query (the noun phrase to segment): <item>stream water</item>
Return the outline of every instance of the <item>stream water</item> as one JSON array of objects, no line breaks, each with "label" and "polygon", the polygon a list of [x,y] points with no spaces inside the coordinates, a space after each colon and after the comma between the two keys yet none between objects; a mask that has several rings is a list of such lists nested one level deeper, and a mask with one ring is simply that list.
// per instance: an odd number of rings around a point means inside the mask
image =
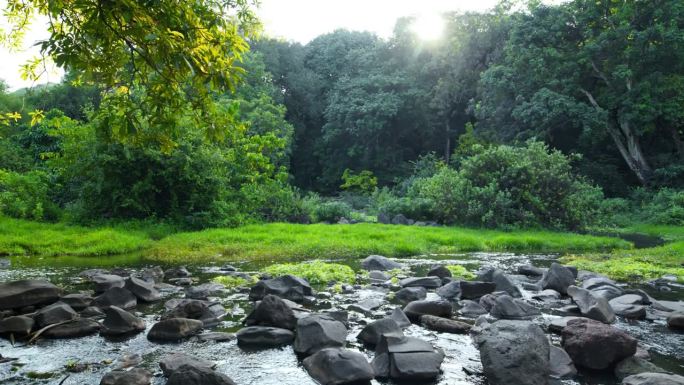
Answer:
[{"label": "stream water", "polygon": [[[178,344],[161,344],[148,342],[144,333],[121,340],[107,339],[98,335],[68,340],[41,339],[31,346],[19,341],[13,346],[9,340],[0,339],[0,354],[17,360],[0,364],[0,384],[52,384],[57,385],[98,384],[103,374],[115,368],[140,361],[138,365],[147,368],[157,375],[152,384],[159,385],[166,383],[159,370],[158,362],[165,354],[181,352],[203,358],[217,363],[217,370],[227,374],[239,385],[315,385],[313,381],[302,367],[291,347],[253,351],[238,347],[235,341],[221,343],[189,341]],[[68,257],[56,258],[34,258],[12,257],[0,262],[0,282],[28,278],[46,279],[65,288],[70,293],[90,291],[91,285],[78,275],[82,270],[93,268],[125,268],[134,270],[153,265],[140,255],[123,256],[93,259]],[[443,373],[434,384],[441,385],[485,384],[477,348],[473,344],[470,336],[438,333],[413,325],[405,333],[428,341],[445,352],[446,358],[442,366]],[[624,329],[637,338],[641,346],[650,352],[653,363],[674,373],[684,375],[684,335],[668,329],[664,321],[627,321],[621,318],[614,326]],[[481,266],[494,266],[513,273],[521,265],[549,266],[558,256],[545,255],[494,253],[473,253],[454,255],[435,255],[397,260],[409,267],[414,276],[424,276],[429,266],[437,262],[463,265],[473,271]],[[252,309],[245,290],[226,291],[215,298],[228,310],[228,315],[214,331],[234,332],[241,327],[240,321]],[[363,286],[352,294],[334,294],[331,299],[320,300],[310,310],[331,309],[343,309],[366,298],[385,298],[389,290],[381,287]],[[372,358],[374,352],[365,350],[354,338],[367,323],[385,315],[398,305],[388,302],[370,315],[351,312],[347,347],[361,352]],[[638,286],[657,300],[684,300],[684,289],[676,284],[666,293],[648,285]],[[612,376],[583,372],[574,380],[562,382],[566,384],[617,384]],[[147,321],[148,330],[157,320],[163,309],[164,301],[150,305],[138,305],[136,312]],[[187,266],[198,283],[203,283],[220,274],[219,265]],[[255,272],[271,263],[263,261],[256,263],[232,263],[239,271]],[[184,297],[181,289],[169,290],[164,293],[165,300]],[[89,365],[86,371],[71,373],[65,369],[77,363]],[[535,321],[544,324],[556,317],[551,310],[545,310],[543,316]],[[356,271],[360,271],[360,259],[335,261],[349,265]],[[558,335],[548,334],[552,341],[558,342]],[[373,384],[388,384],[392,383],[374,381]],[[438,298],[432,292],[427,298]]]}]

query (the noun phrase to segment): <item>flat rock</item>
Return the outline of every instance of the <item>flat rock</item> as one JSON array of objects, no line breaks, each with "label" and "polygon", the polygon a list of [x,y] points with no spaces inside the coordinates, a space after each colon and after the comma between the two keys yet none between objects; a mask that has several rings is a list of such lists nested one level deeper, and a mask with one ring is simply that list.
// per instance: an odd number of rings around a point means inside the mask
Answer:
[{"label": "flat rock", "polygon": [[633,375],[626,378],[622,381],[622,385],[684,385],[684,377],[679,375],[660,373],[641,373],[639,374]]},{"label": "flat rock", "polygon": [[337,348],[325,348],[304,359],[303,364],[310,376],[323,385],[338,385],[354,383],[367,383],[375,377],[374,371],[363,354],[345,349]]},{"label": "flat rock", "polygon": [[214,296],[222,292],[226,288],[222,285],[217,283],[207,283],[196,286],[192,286],[185,289],[185,294],[186,298],[192,299],[196,299],[205,300],[209,297]]},{"label": "flat rock", "polygon": [[411,324],[410,320],[408,318],[401,308],[395,308],[390,315],[390,318],[395,321],[400,328],[406,328],[410,326]]},{"label": "flat rock", "polygon": [[431,315],[423,315],[421,318],[421,325],[427,329],[435,331],[444,333],[459,334],[466,334],[471,330],[471,325],[463,322],[458,321],[440,317],[436,317]]},{"label": "flat rock", "polygon": [[373,322],[365,326],[357,336],[358,340],[372,348],[373,348],[379,343],[382,336],[389,335],[399,337],[403,337],[404,335],[400,326],[392,319],[385,318]]},{"label": "flat rock", "polygon": [[295,335],[291,330],[273,327],[261,326],[251,326],[239,330],[236,335],[239,344],[245,346],[250,346],[264,348],[268,348],[280,346],[292,343],[294,341]]},{"label": "flat rock", "polygon": [[211,332],[205,333],[195,336],[199,342],[228,342],[236,339],[236,335],[232,333],[222,332]]},{"label": "flat rock", "polygon": [[166,356],[158,363],[165,377],[169,377],[174,372],[184,365],[189,365],[195,367],[202,367],[211,370],[217,365],[212,362],[199,358],[180,353],[175,353]]},{"label": "flat rock", "polygon": [[91,276],[90,280],[94,283],[94,289],[96,293],[102,293],[107,291],[113,288],[121,288],[125,286],[125,279],[121,276],[110,274],[98,274]]},{"label": "flat rock", "polygon": [[403,279],[399,282],[402,287],[422,287],[428,289],[434,289],[438,288],[442,286],[442,280],[438,277],[411,277]]},{"label": "flat rock", "polygon": [[361,264],[363,269],[370,271],[372,270],[385,271],[397,269],[401,269],[402,265],[383,256],[375,255],[371,255],[362,260]]},{"label": "flat rock", "polygon": [[552,378],[561,379],[571,378],[577,375],[577,370],[568,354],[562,349],[553,345],[550,345],[550,375]]},{"label": "flat rock", "polygon": [[69,294],[64,296],[59,299],[59,301],[68,305],[73,309],[77,311],[80,311],[90,306],[93,300],[92,296],[85,294],[80,294]]},{"label": "flat rock", "polygon": [[53,324],[55,324],[75,319],[79,316],[69,305],[58,302],[38,310],[33,317],[38,327],[41,328]]},{"label": "flat rock", "polygon": [[85,318],[81,319],[76,319],[62,324],[58,324],[44,331],[41,335],[47,338],[58,339],[76,338],[90,335],[96,333],[100,330],[100,324],[93,320]]},{"label": "flat rock", "polygon": [[147,336],[148,340],[153,341],[158,341],[169,342],[178,341],[189,337],[199,333],[204,326],[202,322],[198,320],[183,318],[170,318],[172,319],[163,320],[152,326]]},{"label": "flat rock", "polygon": [[153,375],[148,371],[141,368],[135,368],[129,371],[119,370],[115,370],[108,373],[100,380],[100,385],[150,385]]},{"label": "flat rock", "polygon": [[487,294],[493,293],[496,289],[496,284],[492,282],[472,281],[460,281],[460,286],[461,292],[460,299],[478,299]]},{"label": "flat rock", "polygon": [[460,307],[459,312],[462,316],[471,318],[475,318],[481,315],[489,313],[488,311],[477,302],[470,300],[463,300],[458,303],[462,306]]},{"label": "flat rock", "polygon": [[395,300],[404,306],[410,302],[425,299],[427,295],[427,290],[423,287],[405,287],[396,292],[394,296]]},{"label": "flat rock", "polygon": [[347,333],[347,329],[343,323],[329,316],[320,314],[322,315],[311,315],[298,320],[296,328],[296,337],[294,343],[294,349],[296,353],[304,355],[310,355],[319,350],[330,347],[341,347],[345,344]]},{"label": "flat rock", "polygon": [[216,372],[208,368],[188,365],[183,365],[173,372],[165,385],[237,385],[229,377],[221,373]]},{"label": "flat rock", "polygon": [[626,358],[618,363],[615,367],[614,372],[615,376],[620,380],[621,380],[632,375],[643,373],[666,373],[665,370],[644,359],[633,356]]},{"label": "flat rock", "polygon": [[450,318],[452,314],[452,306],[450,302],[441,300],[423,300],[419,301],[413,301],[406,305],[403,310],[406,315],[413,323],[420,323],[420,317],[424,315],[432,315],[434,316]]},{"label": "flat rock", "polygon": [[490,312],[493,317],[501,319],[507,319],[518,320],[531,319],[540,315],[541,314],[540,310],[519,299],[515,299],[508,295],[503,295],[495,298],[495,303]]},{"label": "flat rock", "polygon": [[137,307],[137,299],[130,291],[124,288],[115,287],[108,290],[93,300],[93,305],[103,309],[114,306],[124,309],[129,309]]},{"label": "flat rock", "polygon": [[0,310],[17,309],[32,306],[37,306],[56,302],[62,294],[62,290],[56,286],[47,281],[41,280],[21,280],[12,282],[0,283]]},{"label": "flat rock", "polygon": [[554,318],[550,321],[548,327],[549,331],[557,334],[561,334],[563,330],[567,325],[570,320],[585,318],[584,317],[568,316],[564,316],[566,317]]},{"label": "flat rock", "polygon": [[289,275],[285,275],[274,279],[264,280],[259,281],[251,289],[249,295],[250,300],[254,301],[263,299],[266,295],[270,294],[299,303],[303,302],[305,297],[313,295],[313,290],[307,281],[301,278]]}]

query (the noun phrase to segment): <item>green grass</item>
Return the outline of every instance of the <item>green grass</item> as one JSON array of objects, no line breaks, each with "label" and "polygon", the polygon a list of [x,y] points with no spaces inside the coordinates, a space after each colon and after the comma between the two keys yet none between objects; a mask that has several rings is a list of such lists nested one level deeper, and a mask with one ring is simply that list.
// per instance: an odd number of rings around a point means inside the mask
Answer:
[{"label": "green grass", "polygon": [[630,248],[630,243],[614,238],[542,231],[520,231],[510,232],[450,227],[420,227],[371,224],[341,225],[303,225],[274,223],[248,226],[231,229],[215,229],[171,235],[155,243],[147,254],[147,258],[158,261],[190,263],[223,260],[297,261],[320,258],[332,259],[337,258],[360,257],[377,254],[394,257],[401,257],[429,253],[448,253],[478,251],[541,252],[567,252],[604,251]]},{"label": "green grass", "polygon": [[97,256],[129,253],[147,248],[151,245],[151,241],[146,231],[106,227],[90,228],[68,225],[59,223],[55,224],[34,222],[0,217],[0,255],[64,256]]}]

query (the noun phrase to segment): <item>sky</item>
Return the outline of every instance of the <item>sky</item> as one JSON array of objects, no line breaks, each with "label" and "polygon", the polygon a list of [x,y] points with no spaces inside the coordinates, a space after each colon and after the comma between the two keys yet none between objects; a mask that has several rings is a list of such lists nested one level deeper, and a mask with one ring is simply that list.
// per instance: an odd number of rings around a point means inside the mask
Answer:
[{"label": "sky", "polygon": [[[261,5],[257,12],[264,25],[264,31],[267,35],[305,43],[320,35],[341,28],[352,30],[372,31],[382,37],[389,37],[398,18],[406,16],[418,17],[417,33],[429,38],[439,33],[438,15],[447,11],[481,11],[489,9],[497,4],[499,0],[260,0]],[[0,46],[0,79],[4,79],[12,90],[33,85],[21,79],[19,75],[21,65],[31,58],[37,56],[38,50],[32,45],[37,41],[46,37],[45,23],[38,20],[33,25],[25,40],[23,50],[11,52]],[[39,83],[60,81],[61,73],[53,70],[41,79]]]}]

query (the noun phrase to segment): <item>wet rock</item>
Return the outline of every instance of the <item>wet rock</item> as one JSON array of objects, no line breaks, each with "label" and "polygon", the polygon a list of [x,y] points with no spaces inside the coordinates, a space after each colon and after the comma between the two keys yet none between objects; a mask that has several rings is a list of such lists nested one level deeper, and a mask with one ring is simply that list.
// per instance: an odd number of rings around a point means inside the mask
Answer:
[{"label": "wet rock", "polygon": [[361,264],[364,269],[369,271],[373,270],[386,271],[396,269],[401,269],[402,265],[383,256],[375,255],[371,255],[362,260]]},{"label": "wet rock", "polygon": [[224,286],[220,284],[216,283],[207,283],[196,286],[189,287],[185,289],[185,294],[186,298],[192,299],[196,299],[205,300],[211,296],[215,296],[220,293],[224,290]]},{"label": "wet rock", "polygon": [[549,360],[550,364],[550,375],[552,378],[561,379],[571,378],[577,375],[577,371],[569,355],[562,349],[553,345],[550,345],[550,356]]},{"label": "wet rock", "polygon": [[401,308],[395,308],[392,312],[390,316],[391,319],[395,321],[400,328],[406,328],[410,326],[411,324],[410,320],[408,318]]},{"label": "wet rock", "polygon": [[78,315],[69,305],[59,302],[40,309],[34,316],[34,319],[38,327],[41,328],[50,325],[72,320],[78,317]]},{"label": "wet rock", "polygon": [[506,385],[510,384],[523,385],[547,385],[550,372],[550,347],[546,337],[541,329],[536,325],[528,321],[516,321],[502,320],[493,323],[484,325],[478,334],[474,335],[475,342],[479,349],[485,376],[490,385]]},{"label": "wet rock", "polygon": [[0,320],[0,334],[12,334],[20,336],[24,336],[29,334],[34,327],[35,322],[33,318],[26,316],[11,316]]},{"label": "wet rock", "polygon": [[463,300],[459,302],[462,307],[459,312],[462,316],[471,318],[475,318],[481,315],[488,313],[488,311],[477,302],[470,300]]},{"label": "wet rock", "polygon": [[426,298],[427,294],[427,290],[423,287],[407,287],[403,288],[395,293],[394,297],[400,304],[405,305],[413,301],[422,300]]},{"label": "wet rock", "polygon": [[679,375],[660,373],[642,373],[627,377],[622,381],[622,385],[684,385],[684,377]]},{"label": "wet rock", "polygon": [[103,309],[114,306],[124,309],[129,309],[137,307],[137,299],[130,291],[124,288],[114,287],[94,299],[93,305]]},{"label": "wet rock", "polygon": [[363,300],[358,303],[350,305],[348,308],[348,310],[357,312],[368,315],[371,315],[373,310],[380,308],[384,303],[384,301],[377,298],[368,298]]},{"label": "wet rock", "polygon": [[161,316],[162,320],[174,318],[188,318],[202,321],[205,327],[209,327],[218,324],[219,320],[226,314],[225,308],[218,303],[206,301],[189,299],[175,299],[166,302],[165,307],[170,310]]},{"label": "wet rock", "polygon": [[614,372],[615,376],[620,380],[621,380],[632,375],[643,373],[663,373],[667,372],[663,369],[644,359],[632,356],[626,358],[618,363],[615,367]]},{"label": "wet rock", "polygon": [[50,328],[44,331],[41,335],[47,338],[59,339],[76,338],[87,336],[96,333],[100,330],[100,324],[93,320],[85,318],[70,321]]},{"label": "wet rock", "polygon": [[533,295],[532,298],[542,301],[546,302],[550,302],[559,300],[561,298],[561,294],[558,292],[554,290],[551,289],[547,289]]},{"label": "wet rock", "polygon": [[122,309],[115,306],[112,306],[104,310],[106,316],[102,324],[102,329],[100,333],[107,336],[116,336],[140,332],[145,330],[146,326],[146,322],[142,319]]},{"label": "wet rock", "polygon": [[678,312],[673,312],[667,316],[667,326],[673,329],[684,329],[684,312],[682,311],[676,311]]},{"label": "wet rock", "polygon": [[353,383],[362,383],[370,381],[375,377],[373,369],[363,354],[345,349],[337,348],[327,348],[319,351],[303,360],[304,366],[310,376],[323,385],[339,385]]},{"label": "wet rock", "polygon": [[421,325],[427,329],[435,331],[444,333],[459,334],[466,334],[471,330],[471,325],[463,322],[458,321],[440,317],[436,317],[431,315],[423,315],[420,319]]},{"label": "wet rock", "polygon": [[152,326],[147,336],[148,340],[153,341],[179,341],[199,333],[204,326],[202,322],[197,320],[184,318],[170,318],[172,319],[163,320]]},{"label": "wet rock", "polygon": [[508,295],[506,292],[501,292],[497,291],[490,294],[485,295],[480,298],[478,303],[488,312],[492,309],[496,302],[496,298],[497,298],[501,296]]},{"label": "wet rock", "polygon": [[140,274],[141,278],[146,281],[158,284],[163,282],[165,277],[164,272],[162,268],[158,266],[154,266],[149,268],[143,269]]},{"label": "wet rock", "polygon": [[207,368],[188,365],[183,365],[173,372],[165,385],[236,385],[230,378],[223,374],[219,373]]},{"label": "wet rock", "polygon": [[128,290],[140,300],[144,302],[155,302],[161,300],[161,295],[154,286],[154,283],[142,280],[134,277],[129,277],[131,278],[127,279],[124,287]]},{"label": "wet rock", "polygon": [[372,284],[373,283],[383,283],[391,279],[391,276],[381,271],[377,270],[374,270],[369,272],[369,278]]},{"label": "wet rock", "polygon": [[496,297],[495,303],[490,312],[493,317],[501,319],[522,320],[527,319],[531,319],[541,314],[541,312],[536,308],[519,299],[515,299],[507,295]]},{"label": "wet rock", "polygon": [[615,315],[610,305],[606,299],[602,297],[598,297],[588,290],[574,286],[570,286],[567,290],[568,294],[572,297],[573,301],[577,304],[583,316],[606,323],[611,323],[615,321]]},{"label": "wet rock", "polygon": [[99,308],[94,306],[90,306],[80,311],[80,316],[86,318],[100,318],[105,317],[105,313]]},{"label": "wet rock", "polygon": [[390,378],[401,381],[426,381],[436,378],[440,372],[440,367],[444,357],[443,352],[437,351],[427,342],[417,338],[407,337],[383,336],[376,349],[376,355],[372,363],[376,376],[382,378]]},{"label": "wet rock", "polygon": [[442,280],[438,277],[409,277],[411,278],[406,278],[400,281],[400,285],[405,288],[408,287],[422,287],[428,289],[434,289],[438,288],[442,286]]},{"label": "wet rock", "polygon": [[204,333],[196,336],[196,337],[199,342],[228,342],[236,339],[236,335],[232,333],[220,332],[212,332],[208,333]]},{"label": "wet rock", "polygon": [[433,315],[433,316],[450,318],[452,314],[452,306],[450,302],[442,300],[423,300],[419,301],[413,301],[406,305],[403,310],[407,317],[414,323],[420,323],[420,317],[424,315]]},{"label": "wet rock", "polygon": [[[461,295],[461,281],[452,281],[440,287],[436,292],[439,296],[445,299],[450,300],[458,299]],[[421,298],[412,299],[414,300],[426,299],[425,297]],[[406,289],[401,289],[404,290]]]},{"label": "wet rock", "polygon": [[567,316],[565,317],[555,318],[551,320],[548,326],[549,331],[557,334],[561,334],[563,330],[567,325],[570,320],[578,319],[582,319],[585,317]]},{"label": "wet rock", "polygon": [[96,293],[103,293],[113,288],[120,288],[124,287],[125,283],[124,278],[118,275],[108,274],[97,274],[90,278],[95,285],[94,289]]},{"label": "wet rock", "polygon": [[496,286],[495,291],[502,291],[507,293],[513,297],[521,297],[522,295],[520,289],[509,276],[502,271],[498,269],[493,271],[491,280]]},{"label": "wet rock", "polygon": [[164,271],[164,274],[167,279],[180,278],[187,278],[192,276],[192,274],[184,267],[174,267],[176,268],[171,268]]},{"label": "wet rock", "polygon": [[624,290],[617,285],[614,281],[604,277],[595,277],[583,281],[581,287],[592,292],[595,297],[601,297],[610,300],[617,297],[624,295]]},{"label": "wet rock", "polygon": [[68,305],[73,309],[77,311],[80,311],[90,306],[93,300],[93,299],[90,295],[82,294],[69,294],[61,297],[59,301]]},{"label": "wet rock", "polygon": [[152,378],[152,374],[147,370],[140,368],[136,368],[129,371],[119,370],[112,371],[106,374],[101,380],[100,385],[150,385]]},{"label": "wet rock", "polygon": [[269,326],[291,330],[294,330],[297,323],[297,320],[293,311],[288,304],[279,297],[272,295],[266,295],[255,307],[245,320],[244,324],[248,326]]},{"label": "wet rock", "polygon": [[365,326],[357,336],[357,340],[372,348],[373,348],[379,343],[382,336],[385,335],[389,335],[399,337],[403,337],[404,335],[400,326],[393,319],[385,318],[373,322]]},{"label": "wet rock", "polygon": [[605,369],[626,358],[635,354],[638,342],[631,336],[623,331],[600,322],[587,319],[576,319],[568,321],[567,325],[562,332],[562,345],[573,361],[575,365],[590,369],[600,370]]},{"label": "wet rock", "polygon": [[575,277],[571,271],[558,263],[552,263],[551,267],[544,273],[540,282],[541,289],[551,289],[563,294],[567,294],[567,288],[575,283]]},{"label": "wet rock", "polygon": [[496,290],[496,284],[492,282],[472,281],[460,281],[461,296],[459,297],[462,299],[477,299]]},{"label": "wet rock", "polygon": [[299,319],[296,328],[296,337],[294,343],[294,351],[299,354],[306,355],[310,355],[321,349],[331,347],[342,347],[345,343],[347,334],[347,330],[344,324],[327,315],[311,315],[306,317]]},{"label": "wet rock", "polygon": [[301,278],[289,275],[286,275],[278,278],[259,281],[256,285],[251,288],[249,295],[249,299],[255,301],[260,300],[267,295],[270,294],[299,303],[303,301],[305,296],[313,296],[313,291],[308,282]]},{"label": "wet rock", "polygon": [[636,305],[644,305],[649,303],[647,293],[645,297],[640,294],[635,294],[629,293],[631,294],[626,294],[615,298],[608,301],[611,305],[615,304]]},{"label": "wet rock", "polygon": [[212,362],[199,358],[180,353],[174,353],[176,354],[171,354],[163,358],[159,363],[160,368],[162,369],[164,376],[168,377],[171,375],[183,365],[187,365],[212,370],[216,365]]},{"label": "wet rock", "polygon": [[611,308],[612,308],[615,314],[626,318],[640,320],[646,319],[647,314],[645,306],[641,305],[630,305],[618,303],[614,304],[611,304]]},{"label": "wet rock", "polygon": [[518,267],[518,271],[517,269],[518,274],[536,277],[541,276],[545,273],[547,269],[540,268],[530,265],[525,265]]},{"label": "wet rock", "polygon": [[0,310],[17,309],[29,306],[36,306],[53,303],[57,301],[62,293],[62,290],[49,282],[41,280],[22,280],[4,283],[0,283]]},{"label": "wet rock", "polygon": [[295,338],[294,333],[290,330],[280,328],[263,326],[251,326],[239,330],[236,334],[237,339],[239,344],[243,346],[249,346],[263,348],[268,348],[291,344]]},{"label": "wet rock", "polygon": [[439,264],[431,266],[431,267],[427,274],[427,276],[435,276],[441,278],[453,277],[451,271],[444,265]]},{"label": "wet rock", "polygon": [[[660,309],[669,312],[684,312],[684,302],[682,301],[668,301],[660,300],[662,301],[657,301],[657,304]],[[655,308],[655,304],[654,302],[654,306]]]}]

